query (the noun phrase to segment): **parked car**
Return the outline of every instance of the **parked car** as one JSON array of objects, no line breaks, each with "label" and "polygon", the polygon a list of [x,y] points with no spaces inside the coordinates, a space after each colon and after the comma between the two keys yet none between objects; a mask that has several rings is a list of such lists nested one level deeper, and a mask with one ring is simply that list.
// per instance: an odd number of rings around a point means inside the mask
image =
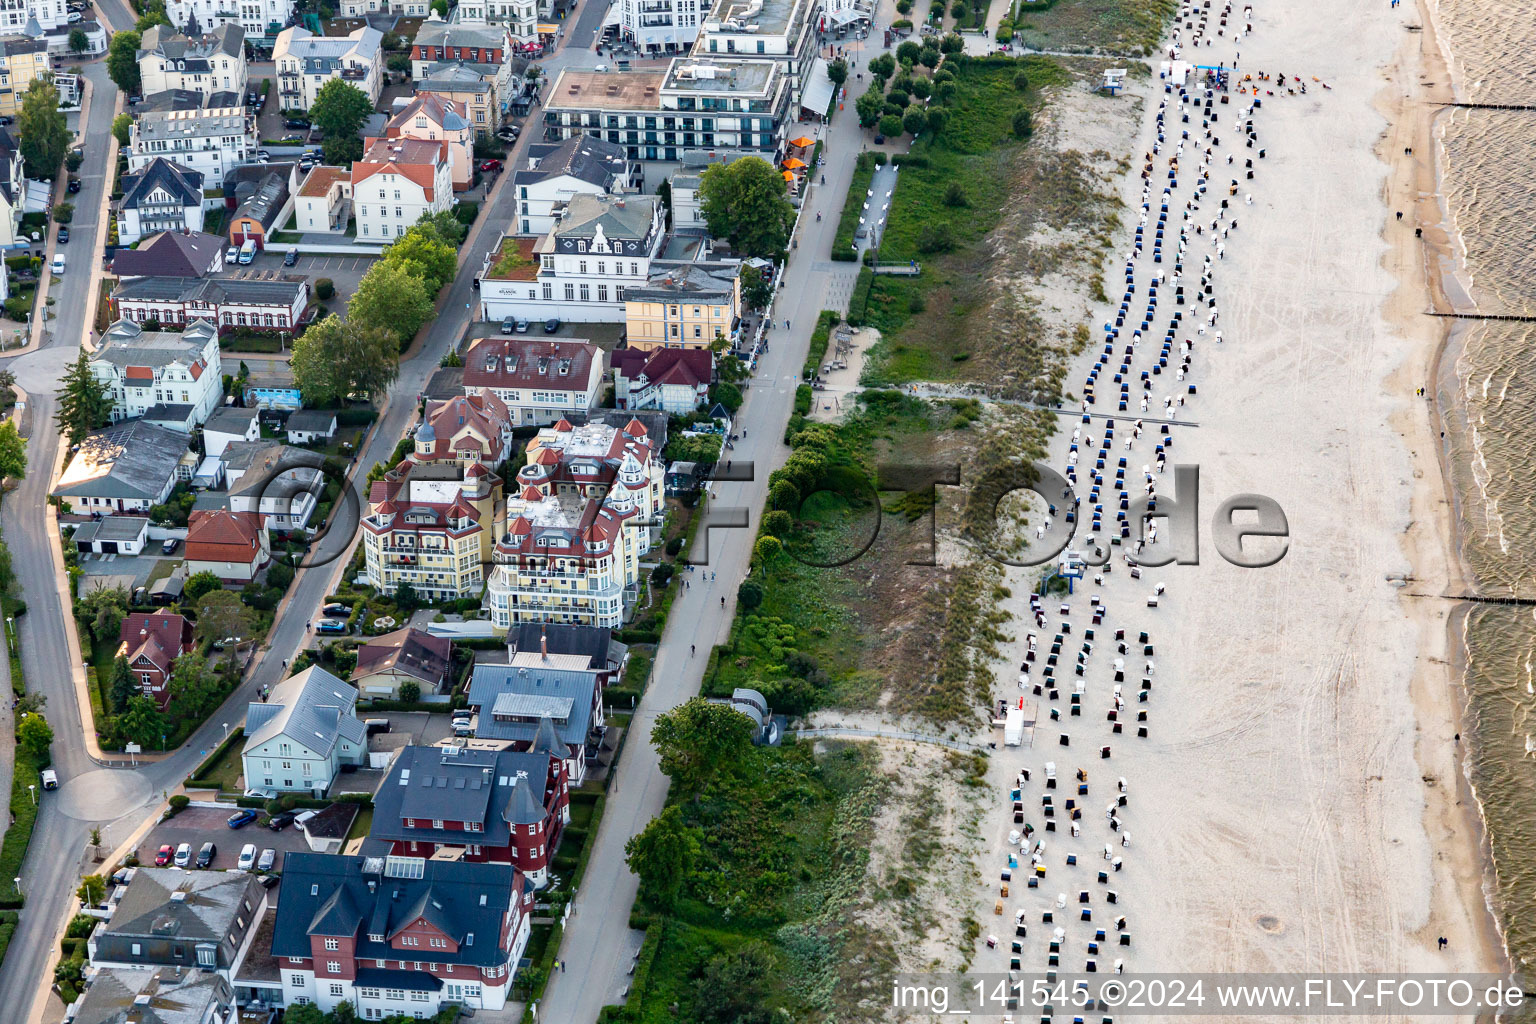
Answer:
[{"label": "parked car", "polygon": [[167,866],[171,861],[175,854],[174,847],[169,844],[163,844],[159,848],[155,856],[154,862],[156,866]]},{"label": "parked car", "polygon": [[173,554],[177,549],[180,543],[179,538],[172,537],[165,540],[162,544],[162,554],[167,556]]},{"label": "parked car", "polygon": [[81,22],[84,16],[80,11],[69,11],[67,18],[68,23],[73,24]]},{"label": "parked car", "polygon": [[352,611],[351,606],[343,603],[332,603],[324,606],[322,610],[324,616],[345,618],[349,617]]},{"label": "parked car", "polygon": [[523,333],[527,333],[529,329],[529,323],[527,319],[523,318],[517,318],[515,326],[515,332],[520,334]]},{"label": "parked car", "polygon": [[242,244],[239,252],[238,259],[239,265],[248,265],[254,261],[258,250],[255,240],[248,237]]},{"label": "parked car", "polygon": [[254,844],[246,844],[242,849],[239,855],[237,863],[237,870],[244,871],[250,871],[255,867],[256,859],[258,855],[258,847]]},{"label": "parked car", "polygon": [[280,831],[293,823],[296,816],[295,812],[289,811],[283,811],[270,817],[267,824],[268,828],[274,831]]},{"label": "parked car", "polygon": [[544,324],[544,333],[549,334],[553,334],[557,332],[561,326],[561,322],[559,318],[553,317],[546,320]]},{"label": "parked car", "polygon": [[71,177],[67,184],[67,191],[71,194],[76,194],[80,192],[82,185],[80,179]]},{"label": "parked car", "polygon": [[216,844],[211,841],[204,843],[198,852],[195,864],[196,868],[201,869],[206,869],[210,867],[216,855]]},{"label": "parked car", "polygon": [[481,163],[480,170],[483,172],[498,172],[502,170],[503,166],[503,161],[496,159],[488,159]]},{"label": "parked car", "polygon": [[57,238],[57,242],[60,244],[66,244],[69,240],[69,227],[62,225],[58,227]]},{"label": "parked car", "polygon": [[501,327],[501,334],[506,335],[513,334],[516,328],[517,318],[510,316],[506,316],[502,322]]},{"label": "parked car", "polygon": [[240,251],[240,247],[232,245],[226,248],[225,257],[225,264],[232,265],[236,263],[238,259]]},{"label": "parked car", "polygon": [[271,156],[269,151],[263,150],[258,150],[255,155],[258,162],[265,163],[269,161]]},{"label": "parked car", "polygon": [[284,143],[300,143],[305,141],[305,136],[297,134],[286,134],[279,140]]},{"label": "parked car", "polygon": [[295,247],[289,247],[285,253],[283,261],[284,266],[291,267],[296,265],[299,257],[299,250]]},{"label": "parked car", "polygon": [[288,129],[306,129],[310,127],[310,123],[307,120],[295,118],[284,119],[284,127]]},{"label": "parked car", "polygon": [[50,768],[41,770],[40,775],[42,785],[45,790],[53,790],[58,788],[58,779],[55,771]]},{"label": "parked car", "polygon": [[55,252],[50,269],[52,274],[56,276],[62,276],[65,272],[66,259],[63,253]]},{"label": "parked car", "polygon": [[255,810],[249,809],[242,809],[231,815],[227,820],[227,825],[229,829],[236,830],[241,828],[257,819],[259,815]]},{"label": "parked car", "polygon": [[268,872],[273,870],[275,863],[275,850],[271,848],[262,849],[262,851],[256,865],[257,870],[264,872]]},{"label": "parked car", "polygon": [[173,860],[174,866],[184,868],[190,865],[192,858],[192,850],[189,843],[183,842],[177,848]]},{"label": "parked car", "polygon": [[387,733],[391,731],[391,726],[390,721],[386,718],[370,718],[364,720],[365,729],[367,734],[370,735],[377,733]]},{"label": "parked car", "polygon": [[885,137],[880,134],[875,135],[873,140],[876,145],[882,145],[885,141]]},{"label": "parked car", "polygon": [[322,619],[316,626],[317,633],[332,634],[344,634],[348,632],[348,628],[346,622],[333,619]]}]

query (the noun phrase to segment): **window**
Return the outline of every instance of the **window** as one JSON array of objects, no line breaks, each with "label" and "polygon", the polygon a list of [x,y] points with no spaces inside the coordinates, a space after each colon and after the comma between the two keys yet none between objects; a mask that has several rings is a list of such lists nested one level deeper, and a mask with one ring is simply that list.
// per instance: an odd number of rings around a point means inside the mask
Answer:
[{"label": "window", "polygon": [[581,301],[585,302],[590,301],[590,286],[586,283],[582,283],[579,287]]},{"label": "window", "polygon": [[289,957],[287,961],[291,964],[299,964],[303,962],[303,957]]},{"label": "window", "polygon": [[339,939],[333,938],[328,938],[324,940],[324,948],[328,951],[334,951],[339,950]]},{"label": "window", "polygon": [[341,964],[337,961],[327,961],[327,973],[338,974],[341,972]]},{"label": "window", "polygon": [[432,827],[440,830],[444,828],[444,821],[441,819],[434,819]]},{"label": "window", "polygon": [[344,993],[344,988],[342,984],[330,984],[330,994],[334,997],[341,997]]},{"label": "window", "polygon": [[306,983],[306,976],[302,974],[292,974],[290,977],[290,985],[294,987],[303,987]]},{"label": "window", "polygon": [[574,301],[575,296],[574,291],[574,286],[571,282],[564,285],[564,293],[566,301]]},{"label": "window", "polygon": [[141,944],[137,943],[133,943],[131,946],[131,955],[136,956],[141,956]]}]

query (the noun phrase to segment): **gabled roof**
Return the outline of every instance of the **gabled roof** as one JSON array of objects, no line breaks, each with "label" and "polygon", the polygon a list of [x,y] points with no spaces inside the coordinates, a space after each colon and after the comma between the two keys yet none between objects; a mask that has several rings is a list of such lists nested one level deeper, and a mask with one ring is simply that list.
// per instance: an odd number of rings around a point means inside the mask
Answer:
[{"label": "gabled roof", "polygon": [[[430,956],[435,962],[486,968],[506,965],[509,951],[501,947],[502,925],[507,914],[524,899],[525,884],[519,871],[511,865],[412,859],[410,870],[404,869],[404,859],[293,853],[286,854],[271,951],[274,957],[311,956],[311,936],[356,938],[356,960],[399,959],[399,952],[391,948],[387,939],[423,916],[456,945],[456,949],[434,949]],[[393,979],[423,973],[383,971],[379,974],[393,986]]]},{"label": "gabled roof", "polygon": [[184,207],[199,207],[203,199],[203,175],[163,157],[157,157],[136,174],[124,175],[122,182],[124,194],[118,205],[124,209],[134,209],[158,188],[166,191]]},{"label": "gabled roof", "polygon": [[643,380],[646,385],[667,385],[691,387],[708,386],[713,378],[713,354],[705,349],[668,349],[653,349],[637,367],[632,356],[622,362],[615,358],[615,367],[625,378],[637,383]]},{"label": "gabled roof", "polygon": [[546,651],[551,655],[577,655],[587,658],[589,668],[605,669],[609,666],[612,647],[612,629],[605,627],[548,623],[523,623],[510,630],[507,635],[509,654],[526,653],[536,655]]},{"label": "gabled roof", "polygon": [[[493,391],[481,390],[477,393],[459,395],[443,401],[428,403],[416,438],[419,446],[422,442],[432,442],[433,450],[428,454],[415,456],[421,459],[442,458],[457,459],[469,456],[491,465],[497,465],[511,455],[511,445],[502,443],[503,436],[510,438],[514,419],[504,403]],[[456,445],[455,438],[467,429],[484,439],[483,443],[474,445],[472,450],[466,450],[461,443]]]},{"label": "gabled roof", "polygon": [[[103,935],[175,937],[192,941],[222,942],[234,928],[236,916],[250,915],[260,900],[260,889],[253,876],[244,873],[222,872],[191,872],[168,868],[139,867],[112,919],[100,926]],[[245,910],[244,902],[251,903],[251,910]]]},{"label": "gabled roof", "polygon": [[366,739],[366,729],[353,713],[358,693],[354,688],[318,666],[312,666],[274,687],[267,702],[251,703],[247,710],[245,752],[279,736],[284,736],[321,756],[328,756],[342,738],[361,745]]},{"label": "gabled roof", "polygon": [[300,197],[325,197],[336,183],[346,183],[350,181],[350,170],[346,168],[320,165],[312,168],[306,177],[299,191]]},{"label": "gabled roof", "polygon": [[417,116],[423,116],[446,131],[460,131],[468,128],[463,102],[430,93],[420,93],[404,106],[387,122],[384,135],[391,137],[407,134]]},{"label": "gabled roof", "polygon": [[[391,840],[414,840],[463,844],[471,834],[474,842],[493,847],[507,846],[510,840],[514,814],[527,817],[526,824],[537,824],[547,818],[546,793],[551,766],[551,755],[525,752],[411,745],[402,749],[374,797],[375,813],[370,837]],[[479,832],[431,828],[435,820],[458,823],[475,822],[483,826]],[[520,787],[527,796],[515,792]]]},{"label": "gabled roof", "polygon": [[628,161],[623,147],[589,135],[579,134],[562,142],[551,151],[539,159],[535,168],[517,172],[516,181],[520,184],[530,184],[562,176],[571,176],[608,191],[616,179],[627,171]]},{"label": "gabled roof", "polygon": [[243,437],[249,430],[251,424],[258,418],[259,410],[252,408],[242,408],[230,406],[222,406],[213,411],[203,426],[205,433],[210,430],[222,433],[233,434]]},{"label": "gabled roof", "polygon": [[163,672],[169,672],[172,662],[183,652],[184,644],[191,639],[191,624],[179,614],[157,612],[153,613],[132,613],[125,617],[120,628],[120,647],[118,653],[126,657],[131,665],[143,657]]},{"label": "gabled roof", "polygon": [[541,390],[586,392],[593,362],[602,360],[601,350],[591,342],[571,339],[549,340],[488,337],[473,341],[464,357],[464,384],[466,388],[537,388]]},{"label": "gabled roof", "polygon": [[261,533],[264,527],[258,512],[234,512],[227,509],[193,510],[188,517],[189,525],[186,543],[186,558],[195,561],[211,561],[249,564],[262,557]]},{"label": "gabled roof", "polygon": [[426,75],[415,81],[416,94],[429,93],[475,93],[488,92],[495,87],[494,73],[479,70],[480,65],[472,65],[461,62],[441,62],[428,65]]},{"label": "gabled roof", "polygon": [[[550,717],[561,742],[573,746],[585,745],[590,727],[597,685],[597,671],[547,667],[479,664],[474,667],[468,694],[468,705],[479,708],[476,737],[531,743],[539,731],[541,717]],[[513,716],[525,721],[496,720]]]},{"label": "gabled roof", "polygon": [[659,199],[654,196],[596,196],[579,193],[569,199],[565,214],[551,231],[559,251],[574,251],[577,240],[603,240],[613,246],[612,255],[639,253],[656,230],[656,212]]},{"label": "gabled roof", "polygon": [[277,216],[285,205],[289,194],[288,181],[285,176],[274,171],[269,173],[253,188],[243,183],[238,189],[241,201],[230,223],[242,219],[255,220],[266,228],[272,227]]},{"label": "gabled roof", "polygon": [[356,667],[351,676],[352,681],[359,682],[366,677],[385,671],[401,672],[415,677],[432,689],[438,688],[447,679],[451,653],[451,641],[445,637],[437,637],[413,628],[407,627],[371,639],[358,649]]},{"label": "gabled roof", "polygon": [[141,242],[137,249],[119,249],[113,256],[112,270],[120,277],[156,277],[199,278],[208,273],[218,263],[225,244],[223,238],[203,232],[163,232]]},{"label": "gabled roof", "polygon": [[207,73],[210,58],[222,57],[237,58],[243,55],[245,31],[238,23],[228,23],[209,32],[190,38],[165,25],[156,25],[142,35],[138,52],[139,60],[150,55],[184,63],[185,67],[176,70]]},{"label": "gabled roof", "polygon": [[219,974],[194,968],[190,970],[166,966],[158,968],[105,968],[97,971],[71,1019],[74,1024],[203,1024],[207,1021],[223,1019],[222,1014],[234,1006],[233,990]]},{"label": "gabled roof", "polygon": [[322,476],[321,469],[324,459],[319,453],[291,446],[273,440],[259,439],[230,441],[220,457],[231,479],[229,490],[230,495],[256,494],[264,497],[295,498],[302,491],[312,489]]},{"label": "gabled roof", "polygon": [[261,280],[234,277],[200,280],[188,277],[142,277],[120,282],[112,294],[113,301],[203,302],[212,304],[243,303],[292,306],[308,289],[304,278]]},{"label": "gabled roof", "polygon": [[171,480],[182,457],[188,451],[189,435],[137,419],[130,419],[92,433],[84,439],[51,493],[63,497],[104,497],[158,500],[166,484]]},{"label": "gabled roof", "polygon": [[102,346],[91,361],[107,363],[119,369],[132,382],[152,383],[155,370],[175,365],[187,366],[197,380],[208,367],[204,352],[217,336],[217,329],[206,320],[198,319],[189,324],[184,332],[144,331],[140,325],[128,320],[120,320],[111,325],[105,333]]},{"label": "gabled roof", "polygon": [[407,138],[372,139],[361,160],[353,162],[351,179],[354,187],[376,174],[383,173],[399,174],[422,188],[426,199],[430,201],[434,198],[436,183],[436,169],[448,162],[447,142]]}]

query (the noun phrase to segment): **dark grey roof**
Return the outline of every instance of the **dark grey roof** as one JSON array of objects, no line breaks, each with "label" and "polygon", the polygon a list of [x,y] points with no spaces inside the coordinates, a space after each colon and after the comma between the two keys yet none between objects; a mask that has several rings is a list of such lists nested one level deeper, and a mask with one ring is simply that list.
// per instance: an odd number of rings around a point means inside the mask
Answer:
[{"label": "dark grey roof", "polygon": [[415,82],[415,92],[489,92],[494,84],[494,71],[488,74],[479,69],[484,66],[454,62],[429,64],[423,69],[427,73]]},{"label": "dark grey roof", "polygon": [[268,280],[233,278],[204,279],[177,277],[144,277],[119,283],[112,296],[114,300],[148,300],[172,302],[245,303],[291,306],[307,287],[304,278]]},{"label": "dark grey roof", "polygon": [[223,1013],[234,1006],[234,993],[228,982],[217,974],[196,969],[184,970],[172,967],[154,968],[106,968],[96,973],[72,1019],[75,1024],[201,1024],[212,1019],[223,1019]]},{"label": "dark grey roof", "polygon": [[312,666],[276,686],[266,702],[254,702],[249,705],[245,728],[247,739],[243,749],[247,751],[279,735],[288,736],[321,756],[328,755],[341,737],[361,745],[366,741],[366,729],[353,713],[357,697],[355,689],[318,666]]},{"label": "dark grey roof", "polygon": [[734,294],[734,280],[739,274],[739,266],[707,268],[688,264],[669,266],[658,261],[652,263],[652,270],[645,285],[626,289],[626,298],[666,302],[702,302],[727,303]]},{"label": "dark grey roof", "polygon": [[243,183],[236,189],[240,204],[231,219],[252,218],[266,227],[272,227],[274,220],[285,204],[288,196],[288,182],[282,174],[270,172],[255,186]]},{"label": "dark grey roof", "polygon": [[190,940],[223,941],[234,929],[236,916],[250,917],[261,901],[260,888],[250,874],[226,872],[188,872],[180,869],[139,867],[113,917],[102,928],[103,935],[175,937]]},{"label": "dark grey roof", "polygon": [[169,26],[157,25],[142,34],[137,57],[157,56],[176,61],[181,65],[176,70],[191,73],[208,73],[211,69],[210,59],[222,56],[234,58],[242,56],[245,33],[239,24],[229,23],[191,39]]},{"label": "dark grey roof", "polygon": [[[468,705],[480,708],[476,724],[476,737],[531,743],[537,733],[539,717],[552,717],[561,741],[572,746],[585,745],[590,727],[597,679],[596,671],[559,669],[543,667],[477,664],[473,670],[468,696]],[[497,721],[497,714],[525,719],[521,721]]]},{"label": "dark grey roof", "polygon": [[[402,859],[293,853],[286,854],[271,952],[276,957],[311,956],[311,935],[356,939],[356,960],[399,959],[400,953],[389,945],[389,939],[423,917],[457,943],[457,950],[434,949],[430,956],[435,962],[486,968],[506,965],[509,953],[500,946],[502,922],[525,891],[514,889],[515,870],[511,865],[412,859],[414,870],[400,870]],[[423,972],[371,969],[380,987],[406,987],[403,982]]]},{"label": "dark grey roof", "polygon": [[539,159],[535,168],[516,172],[515,180],[519,184],[531,184],[560,176],[571,176],[609,191],[615,181],[627,173],[628,161],[623,147],[589,135],[580,134],[564,141]]},{"label": "dark grey roof", "polygon": [[229,443],[220,457],[231,477],[239,477],[228,489],[231,494],[258,494],[290,498],[311,487],[320,479],[323,459],[318,453],[284,444],[275,440],[259,438],[255,440],[236,440]]},{"label": "dark grey roof", "polygon": [[140,540],[147,530],[149,519],[142,517],[115,515],[78,524],[70,538],[75,542],[98,541],[111,541],[116,542]]},{"label": "dark grey roof", "polygon": [[204,424],[204,431],[211,430],[224,433],[243,435],[248,431],[251,422],[257,418],[259,410],[251,408],[245,408],[221,406],[212,413]]},{"label": "dark grey roof", "polygon": [[217,334],[216,328],[206,319],[195,319],[182,332],[146,331],[132,321],[120,320],[111,325],[105,333],[103,344],[92,360],[109,363],[119,368],[132,366],[158,368],[177,363],[188,366],[201,360],[204,350]]},{"label": "dark grey roof", "polygon": [[425,399],[439,401],[451,399],[464,394],[464,367],[441,367],[432,374],[423,392]]},{"label": "dark grey roof", "polygon": [[[505,750],[496,751],[453,747],[408,746],[400,752],[374,798],[375,814],[370,833],[373,838],[463,843],[469,834],[485,845],[500,847],[510,843],[510,824],[539,822],[545,818],[544,796],[550,761],[549,755]],[[428,828],[432,820],[481,822],[484,832]],[[535,810],[533,819],[526,819],[530,800]],[[405,828],[404,819],[414,819],[415,827]]]},{"label": "dark grey roof", "polygon": [[548,623],[523,623],[507,634],[508,647],[513,652],[540,652],[544,650],[551,654],[581,655],[588,657],[590,668],[603,669],[608,668],[613,631],[606,627]]},{"label": "dark grey roof", "polygon": [[285,424],[285,429],[290,431],[321,432],[335,427],[337,414],[335,410],[302,409],[291,412]]},{"label": "dark grey roof", "polygon": [[114,254],[112,268],[119,277],[176,277],[199,278],[208,273],[219,261],[225,242],[221,237],[203,232],[178,232],[162,232],[142,242],[134,249],[120,249]]},{"label": "dark grey roof", "polygon": [[136,123],[135,144],[145,141],[245,135],[247,131],[247,116],[242,112],[224,108],[197,113],[184,111],[156,111],[140,115]]},{"label": "dark grey roof", "polygon": [[595,240],[599,232],[612,247],[611,255],[636,255],[649,251],[649,243],[657,229],[653,218],[659,198],[652,196],[636,196],[618,197],[575,194],[568,202],[565,214],[553,229],[555,247],[558,252],[577,252],[577,241]]},{"label": "dark grey roof", "polygon": [[193,414],[195,408],[192,404],[170,403],[157,403],[146,410],[143,414],[143,418],[148,422],[171,427],[177,429],[183,429]]},{"label": "dark grey roof", "polygon": [[166,484],[172,477],[181,458],[188,451],[189,435],[135,418],[123,421],[88,435],[66,468],[52,494],[65,497],[82,496],[157,500]]},{"label": "dark grey roof", "polygon": [[181,89],[172,89],[149,94],[136,106],[135,112],[141,115],[146,113],[181,110],[194,110],[203,108],[205,104],[203,95],[197,91]]},{"label": "dark grey roof", "polygon": [[120,202],[121,208],[134,209],[156,189],[163,189],[183,206],[202,206],[203,175],[199,172],[189,169],[163,157],[157,157],[136,174],[124,175],[122,182],[124,194]]}]

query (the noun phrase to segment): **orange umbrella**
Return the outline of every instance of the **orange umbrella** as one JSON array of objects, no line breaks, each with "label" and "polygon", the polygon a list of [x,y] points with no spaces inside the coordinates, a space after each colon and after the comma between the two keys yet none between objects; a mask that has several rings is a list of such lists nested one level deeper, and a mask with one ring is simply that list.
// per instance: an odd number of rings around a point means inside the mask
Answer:
[{"label": "orange umbrella", "polygon": [[783,172],[783,177],[785,181],[795,181],[795,175],[791,172],[787,170]]},{"label": "orange umbrella", "polygon": [[805,162],[795,158],[789,158],[784,161],[783,166],[787,169],[794,170],[804,168],[808,166]]},{"label": "orange umbrella", "polygon": [[800,148],[806,148],[814,145],[814,140],[803,136],[790,141],[790,145]]}]

